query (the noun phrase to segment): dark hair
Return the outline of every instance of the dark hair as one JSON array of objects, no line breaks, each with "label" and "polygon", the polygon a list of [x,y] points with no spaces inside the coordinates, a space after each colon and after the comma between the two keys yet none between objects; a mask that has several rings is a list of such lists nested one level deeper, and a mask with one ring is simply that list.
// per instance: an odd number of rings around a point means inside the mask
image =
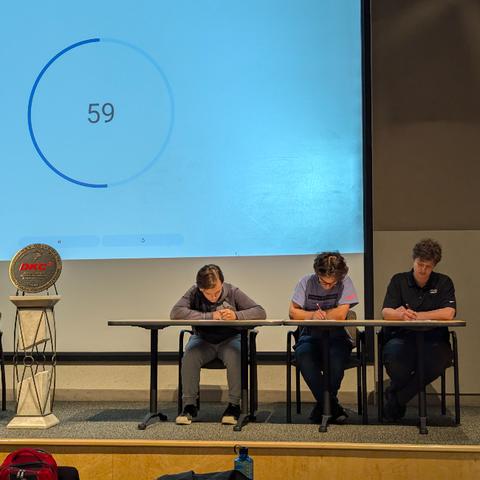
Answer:
[{"label": "dark hair", "polygon": [[439,243],[432,239],[428,238],[420,241],[413,247],[412,256],[414,260],[418,258],[419,259],[429,261],[433,261],[435,265],[441,261],[442,255],[442,249]]},{"label": "dark hair", "polygon": [[338,252],[322,252],[315,258],[313,267],[315,272],[318,276],[328,276],[326,277],[334,276],[338,281],[342,281],[348,272],[348,267],[343,256]]},{"label": "dark hair", "polygon": [[210,289],[214,287],[218,280],[222,283],[224,282],[224,276],[219,266],[213,264],[209,264],[202,267],[198,272],[196,278],[196,283],[198,288],[203,289]]}]

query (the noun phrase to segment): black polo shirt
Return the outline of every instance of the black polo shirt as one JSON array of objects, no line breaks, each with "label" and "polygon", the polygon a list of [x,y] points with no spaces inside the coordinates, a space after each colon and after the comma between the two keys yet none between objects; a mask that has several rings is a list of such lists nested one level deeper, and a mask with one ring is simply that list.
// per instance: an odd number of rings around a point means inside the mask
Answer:
[{"label": "black polo shirt", "polygon": [[[446,275],[436,272],[432,272],[427,283],[424,287],[420,287],[416,282],[413,275],[413,270],[408,272],[400,273],[393,276],[388,286],[383,305],[383,308],[397,308],[401,306],[420,312],[435,310],[447,307],[456,308],[455,290],[452,280]],[[444,339],[448,341],[448,329],[445,327],[439,327],[426,332],[425,339]],[[405,328],[399,327],[389,327],[384,330],[386,339],[398,336],[404,336],[412,331]]]}]

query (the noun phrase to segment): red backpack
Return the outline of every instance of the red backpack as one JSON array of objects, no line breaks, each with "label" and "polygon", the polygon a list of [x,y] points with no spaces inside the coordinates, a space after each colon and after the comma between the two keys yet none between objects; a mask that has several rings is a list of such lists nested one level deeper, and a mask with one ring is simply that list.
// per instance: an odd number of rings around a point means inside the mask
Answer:
[{"label": "red backpack", "polygon": [[58,480],[58,474],[57,465],[52,455],[42,450],[29,448],[22,448],[11,453],[6,457],[0,468],[0,480]]}]

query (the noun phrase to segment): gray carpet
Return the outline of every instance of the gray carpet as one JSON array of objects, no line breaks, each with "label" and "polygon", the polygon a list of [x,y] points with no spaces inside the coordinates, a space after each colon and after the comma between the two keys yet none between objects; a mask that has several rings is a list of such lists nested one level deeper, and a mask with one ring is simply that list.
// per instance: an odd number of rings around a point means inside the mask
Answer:
[{"label": "gray carpet", "polygon": [[282,441],[379,443],[398,444],[409,443],[455,445],[480,445],[480,407],[466,407],[462,409],[462,424],[455,427],[452,412],[448,411],[447,416],[442,417],[437,407],[429,407],[429,435],[420,435],[418,432],[415,407],[410,408],[402,422],[398,424],[377,424],[374,406],[369,412],[370,425],[362,425],[360,417],[346,406],[350,415],[346,425],[330,425],[327,433],[319,433],[317,425],[311,425],[307,417],[313,405],[304,404],[302,415],[293,414],[293,424],[285,424],[285,404],[260,405],[256,423],[246,425],[242,432],[234,432],[231,426],[222,426],[219,421],[225,406],[217,403],[203,404],[197,421],[189,426],[175,426],[176,406],[173,404],[161,404],[162,411],[168,416],[168,421],[151,425],[144,431],[138,430],[137,425],[148,411],[148,404],[134,402],[56,402],[54,412],[60,420],[60,424],[48,430],[9,430],[5,427],[14,415],[14,405],[10,403],[7,412],[0,412],[0,437],[5,438],[131,439],[170,440]]}]

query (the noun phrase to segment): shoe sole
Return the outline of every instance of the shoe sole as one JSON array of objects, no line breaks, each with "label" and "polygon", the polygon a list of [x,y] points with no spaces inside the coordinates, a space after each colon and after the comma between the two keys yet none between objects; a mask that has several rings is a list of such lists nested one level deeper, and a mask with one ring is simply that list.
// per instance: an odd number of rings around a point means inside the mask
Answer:
[{"label": "shoe sole", "polygon": [[343,415],[341,415],[336,418],[331,419],[331,423],[338,424],[344,424],[346,421],[348,417],[349,416]]},{"label": "shoe sole", "polygon": [[227,425],[234,425],[237,423],[237,419],[233,416],[223,416],[221,422],[222,424]]},{"label": "shoe sole", "polygon": [[178,416],[176,419],[175,423],[178,425],[190,425],[192,422],[192,420],[185,416]]}]

